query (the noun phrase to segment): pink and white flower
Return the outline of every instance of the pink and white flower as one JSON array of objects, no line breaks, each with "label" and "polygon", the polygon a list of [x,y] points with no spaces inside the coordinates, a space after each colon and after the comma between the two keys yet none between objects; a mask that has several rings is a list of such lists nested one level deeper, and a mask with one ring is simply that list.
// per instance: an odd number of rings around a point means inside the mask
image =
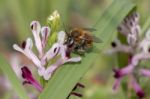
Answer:
[{"label": "pink and white flower", "polygon": [[[49,27],[45,26],[41,27],[40,23],[37,21],[33,21],[30,26],[31,26],[32,33],[34,38],[35,46],[38,52],[38,55],[37,55],[32,51],[33,43],[31,38],[29,38],[25,41],[23,42],[21,46],[20,46],[16,44],[13,45],[13,48],[18,51],[22,53],[28,58],[32,61],[37,68],[38,72],[39,75],[44,77],[45,80],[49,80],[49,79],[55,70],[60,66],[68,62],[77,62],[81,61],[81,57],[79,57],[71,58],[70,55],[71,53],[67,46],[64,43],[65,37],[65,33],[64,31],[60,31],[57,36],[57,42],[53,44],[51,48],[46,52],[45,53],[45,49],[51,29]],[[48,62],[52,60],[54,58],[58,56],[59,57],[54,63],[49,66],[46,66]]]}]

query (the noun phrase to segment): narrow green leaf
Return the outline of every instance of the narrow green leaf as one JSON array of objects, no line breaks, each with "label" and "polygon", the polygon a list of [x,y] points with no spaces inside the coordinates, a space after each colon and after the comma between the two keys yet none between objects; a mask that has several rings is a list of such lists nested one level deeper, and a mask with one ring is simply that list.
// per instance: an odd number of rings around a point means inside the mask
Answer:
[{"label": "narrow green leaf", "polygon": [[11,17],[13,18],[14,24],[15,25],[18,32],[18,37],[19,35],[18,39],[21,40],[25,39],[24,38],[29,36],[30,33],[29,28],[29,24],[28,26],[29,22],[27,20],[27,15],[24,15],[25,11],[24,13],[23,9],[20,8],[22,8],[20,4],[19,0],[7,0],[7,5],[8,3],[7,7],[8,5],[10,12],[11,10],[11,14],[12,16]]},{"label": "narrow green leaf", "polygon": [[[80,79],[89,69],[92,65],[97,56],[97,54],[95,53],[90,53],[83,57],[81,64],[68,64],[61,67],[57,70],[48,84],[44,90],[39,97],[39,99],[66,99],[66,98],[71,91],[74,86]],[[103,43],[101,44],[97,44],[96,47],[100,49],[104,48],[105,46],[109,45],[112,39],[113,35],[115,35],[116,28],[118,25],[122,20],[129,12],[135,6],[127,0],[114,0],[114,1],[104,13],[103,13],[95,27],[98,29],[97,36],[101,38],[103,41]]]},{"label": "narrow green leaf", "polygon": [[0,64],[1,62],[0,68],[7,77],[12,85],[12,86],[16,92],[16,93],[19,97],[19,99],[28,99],[28,97],[25,91],[22,86],[20,81],[18,79],[11,67],[8,63],[2,56],[1,54],[0,57]]}]

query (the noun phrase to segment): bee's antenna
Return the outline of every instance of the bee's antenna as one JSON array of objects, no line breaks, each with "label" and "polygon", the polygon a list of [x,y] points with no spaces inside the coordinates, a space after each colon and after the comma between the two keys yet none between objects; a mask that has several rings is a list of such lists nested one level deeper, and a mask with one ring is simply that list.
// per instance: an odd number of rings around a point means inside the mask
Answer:
[{"label": "bee's antenna", "polygon": [[62,22],[63,24],[64,29],[66,34],[69,35],[68,31],[67,30],[66,26],[64,22]]}]

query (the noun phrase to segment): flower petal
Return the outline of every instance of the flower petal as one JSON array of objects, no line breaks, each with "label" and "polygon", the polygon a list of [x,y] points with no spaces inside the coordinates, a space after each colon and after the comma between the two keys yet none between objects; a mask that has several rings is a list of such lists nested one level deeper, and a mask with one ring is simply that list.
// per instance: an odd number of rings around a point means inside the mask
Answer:
[{"label": "flower petal", "polygon": [[116,78],[120,78],[128,74],[132,73],[132,72],[134,68],[135,67],[131,64],[128,65],[121,69],[116,70],[115,68],[114,70],[115,74],[114,77]]},{"label": "flower petal", "polygon": [[77,58],[73,58],[67,59],[65,60],[61,58],[58,60],[56,60],[58,61],[50,66],[49,65],[44,74],[44,78],[45,80],[49,80],[51,76],[57,68],[64,64],[64,63],[69,62],[77,62],[81,61],[81,57],[75,57]]},{"label": "flower petal", "polygon": [[[127,36],[127,35],[132,34],[132,35],[136,35],[135,38],[136,36],[136,40],[139,34],[141,29],[140,30],[139,21],[139,16],[137,12],[133,12],[125,18],[119,26],[118,29],[119,32]],[[129,36],[128,40],[130,38]]]},{"label": "flower petal", "polygon": [[[61,57],[62,59],[66,59],[67,58],[68,59],[69,57],[67,57],[67,46],[64,45],[61,45],[60,54],[61,54]],[[70,54],[70,53],[69,53]],[[69,56],[70,56],[70,55]]]},{"label": "flower petal", "polygon": [[26,80],[22,83],[27,84],[27,83],[33,85],[37,90],[41,92],[43,90],[42,86],[38,83],[39,82],[35,80],[32,75],[31,71],[25,66],[21,68],[22,72],[22,77]]},{"label": "flower petal", "polygon": [[30,25],[32,32],[35,33],[39,34],[41,29],[41,26],[39,22],[37,21],[32,21]]},{"label": "flower petal", "polygon": [[112,49],[109,50],[105,53],[110,54],[112,54],[118,52],[131,53],[133,53],[133,50],[131,46],[126,45],[122,44],[119,40],[115,40],[115,41],[111,43]]},{"label": "flower petal", "polygon": [[24,49],[20,48],[18,45],[14,44],[13,47],[14,49],[22,53],[31,60],[32,60],[33,63],[39,68],[43,67],[42,66],[41,62],[35,54],[33,53],[32,48],[33,44],[31,39],[29,37],[26,41],[26,44]]},{"label": "flower petal", "polygon": [[42,47],[44,48],[47,42],[47,40],[50,34],[50,28],[46,26],[44,26],[44,28],[43,26],[41,30],[42,40]]},{"label": "flower petal", "polygon": [[140,69],[139,73],[140,71],[140,75],[141,74],[144,76],[150,77],[150,70],[144,69]]},{"label": "flower petal", "polygon": [[54,57],[58,54],[59,54],[60,48],[60,44],[57,43],[53,44],[53,45],[45,55],[42,59],[42,64],[43,64],[47,63],[45,62],[48,61]]},{"label": "flower petal", "polygon": [[128,30],[128,26],[127,28],[122,22],[117,29],[118,31],[119,32],[126,36],[127,35],[130,33],[129,28]]},{"label": "flower petal", "polygon": [[26,42],[25,49],[26,50],[30,49],[31,50],[33,46],[33,43],[31,38],[27,38]]},{"label": "flower petal", "polygon": [[62,59],[58,59],[56,63],[55,63],[50,66],[49,65],[45,72],[44,77],[45,80],[49,80],[52,74],[52,72],[53,74],[55,70],[64,63]]},{"label": "flower petal", "polygon": [[140,16],[139,13],[135,12],[133,12],[133,17],[136,24],[140,23],[139,22],[139,20]]},{"label": "flower petal", "polygon": [[134,56],[131,61],[133,62],[131,63],[135,66],[138,65],[139,61],[142,60],[146,59],[150,59],[150,54],[144,53],[146,52],[143,52],[139,53],[135,55]]},{"label": "flower petal", "polygon": [[51,76],[53,73],[58,67],[57,66],[53,66],[53,65],[49,67],[46,71],[43,76],[45,80],[49,80],[51,77]]},{"label": "flower petal", "polygon": [[45,73],[45,68],[44,67],[40,67],[39,66],[38,71],[39,76],[43,76]]},{"label": "flower petal", "polygon": [[128,34],[127,38],[128,44],[134,46],[136,44],[137,40],[137,38],[135,34]]},{"label": "flower petal", "polygon": [[24,50],[21,48],[16,44],[14,44],[13,47],[14,49],[24,54],[25,54]]},{"label": "flower petal", "polygon": [[140,42],[139,46],[139,50],[140,48],[143,52],[148,53],[149,53],[150,47],[150,39],[145,38],[145,39],[142,40],[142,42]]},{"label": "flower petal", "polygon": [[115,80],[115,82],[113,86],[113,90],[117,90],[118,89],[120,85],[120,80],[122,79],[119,78]]},{"label": "flower petal", "polygon": [[38,58],[32,51],[33,50],[27,50],[27,57],[32,60],[32,61],[38,68],[42,67],[42,66],[41,62]]},{"label": "flower petal", "polygon": [[60,44],[64,44],[65,39],[65,35],[66,35],[64,31],[60,31],[58,34],[58,41],[56,41]]},{"label": "flower petal", "polygon": [[36,46],[40,56],[41,57],[43,53],[42,49],[43,51],[41,39],[39,34],[41,29],[41,26],[39,22],[37,21],[32,21],[30,27],[31,25],[32,32],[34,37],[35,43]]},{"label": "flower petal", "polygon": [[144,92],[141,88],[140,86],[135,79],[136,78],[133,78],[131,84],[132,82],[133,89],[134,89],[136,93],[139,98],[143,98],[144,96]]},{"label": "flower petal", "polygon": [[64,63],[69,62],[77,62],[81,61],[81,57],[73,57],[75,58],[70,58],[64,61],[66,62]]}]

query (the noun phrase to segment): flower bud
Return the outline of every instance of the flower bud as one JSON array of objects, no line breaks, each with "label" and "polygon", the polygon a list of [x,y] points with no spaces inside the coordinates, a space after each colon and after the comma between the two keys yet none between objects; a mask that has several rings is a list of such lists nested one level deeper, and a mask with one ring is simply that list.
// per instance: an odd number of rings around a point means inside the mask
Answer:
[{"label": "flower bud", "polygon": [[49,45],[48,45],[50,48],[55,41],[56,43],[57,35],[56,33],[59,31],[60,25],[60,16],[57,10],[55,11],[47,18],[47,22],[49,26],[51,29],[51,35],[48,42]]}]

